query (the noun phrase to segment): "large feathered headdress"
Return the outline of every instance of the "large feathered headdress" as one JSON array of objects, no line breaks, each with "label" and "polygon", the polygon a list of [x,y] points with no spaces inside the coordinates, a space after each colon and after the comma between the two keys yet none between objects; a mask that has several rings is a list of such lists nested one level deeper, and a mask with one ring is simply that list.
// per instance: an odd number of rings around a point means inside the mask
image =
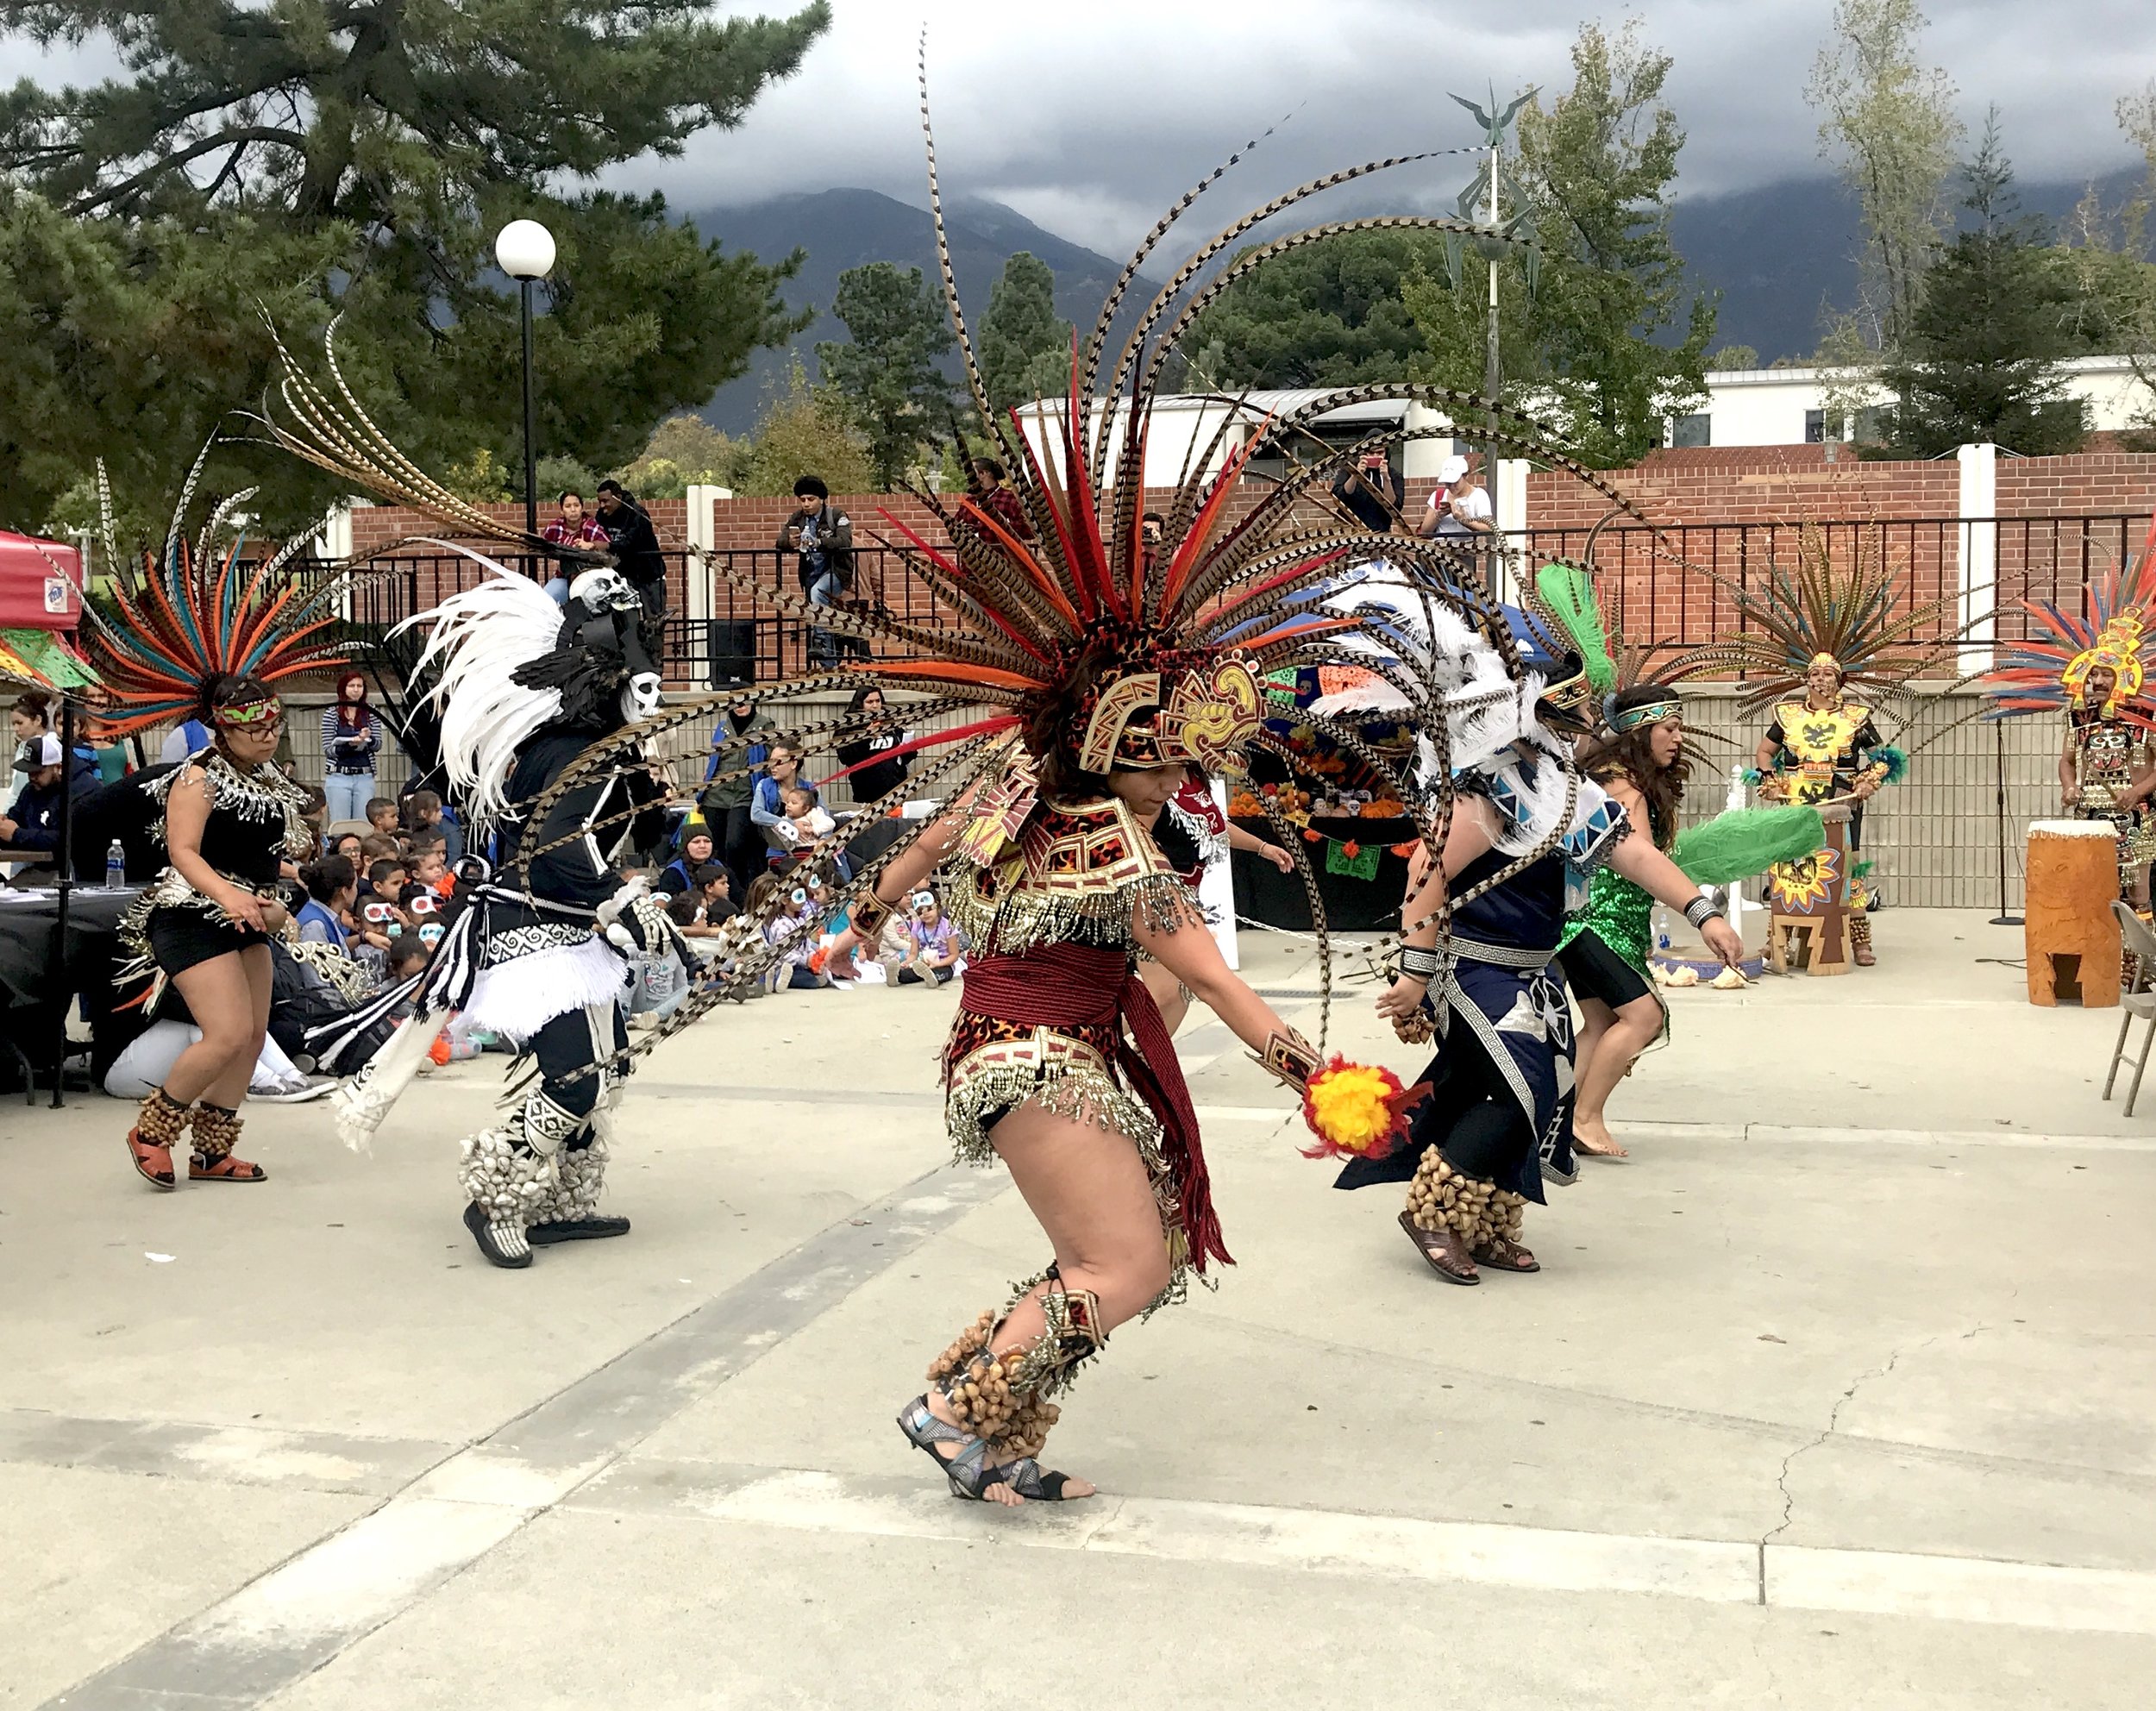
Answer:
[{"label": "large feathered headdress", "polygon": [[113,703],[102,718],[116,735],[193,717],[207,723],[248,722],[274,706],[257,689],[220,703],[213,693],[225,680],[248,679],[266,689],[297,674],[347,663],[350,652],[339,636],[340,605],[350,568],[306,556],[316,533],[300,535],[249,561],[247,538],[233,520],[257,490],[243,489],[214,505],[191,543],[185,532],[211,440],[197,457],[177,500],[162,549],[132,561],[118,551],[110,494],[102,464],[98,467],[99,545],[111,584],[110,610],[91,598],[84,605],[85,643]]},{"label": "large feathered headdress", "polygon": [[2156,724],[2143,690],[2156,666],[2156,519],[2153,522],[2140,555],[2103,580],[2084,585],[2081,615],[2070,614],[2051,602],[2021,602],[2047,639],[2034,638],[2012,647],[1978,686],[1994,702],[1984,716],[1993,720],[2034,711],[2056,711],[2084,700],[2087,680],[2095,670],[2109,669],[2113,682],[2100,712],[2153,730]]},{"label": "large feathered headdress", "polygon": [[1830,663],[1860,697],[1876,699],[1901,693],[1907,680],[1942,656],[1952,640],[1926,639],[1926,632],[1952,628],[1952,597],[1908,605],[1902,580],[1882,548],[1867,536],[1849,554],[1838,555],[1824,530],[1808,523],[1800,530],[1795,560],[1773,563],[1764,592],[1755,592],[1715,577],[1737,605],[1739,622],[1758,628],[1683,654],[1670,669],[1686,675],[1733,670],[1745,673],[1745,706],[1752,710],[1803,693],[1807,670],[1816,662]]},{"label": "large feathered headdress", "polygon": [[[1232,768],[1246,749],[1275,746],[1263,730],[1260,677],[1292,666],[1368,665],[1372,658],[1420,725],[1442,735],[1463,667],[1445,649],[1453,642],[1497,678],[1470,699],[1475,706],[1538,696],[1577,668],[1539,647],[1549,627],[1518,631],[1488,602],[1465,593],[1483,570],[1460,543],[1374,532],[1332,507],[1329,487],[1366,454],[1453,430],[1381,424],[1351,444],[1334,445],[1315,433],[1317,419],[1356,404],[1390,399],[1487,421],[1488,402],[1438,386],[1412,384],[1338,387],[1271,414],[1241,396],[1201,394],[1219,417],[1163,492],[1146,489],[1150,423],[1168,359],[1205,309],[1269,260],[1338,233],[1402,229],[1468,234],[1492,248],[1520,241],[1517,235],[1436,216],[1335,220],[1262,241],[1207,274],[1255,226],[1326,190],[1427,155],[1380,160],[1305,183],[1228,223],[1179,264],[1116,348],[1125,298],[1177,218],[1241,156],[1239,153],[1198,183],[1153,227],[1116,279],[1091,333],[1076,341],[1064,396],[1024,416],[990,409],[959,304],[929,132],[929,194],[941,279],[981,434],[1008,471],[1025,530],[991,505],[922,493],[945,539],[938,543],[887,512],[888,547],[901,555],[939,609],[934,624],[807,604],[710,555],[705,567],[756,610],[867,642],[872,655],[843,671],[738,692],[684,698],[626,733],[655,738],[701,725],[728,703],[749,699],[766,707],[868,684],[928,695],[907,711],[919,735],[904,750],[930,751],[906,792],[956,797],[971,784],[987,785],[975,807],[1016,828],[1035,791],[1085,774],[1185,761]],[[459,522],[438,490],[375,430],[341,380],[332,398],[287,361],[288,443],[360,485]],[[1437,611],[1446,644],[1392,656],[1383,615],[1327,608],[1326,599],[1348,572],[1382,557]],[[1546,447],[1526,419],[1501,410],[1482,440],[1569,471],[1635,518],[1639,515],[1603,477]],[[731,737],[722,721],[712,782],[739,775],[750,736]],[[613,744],[596,748],[550,788],[622,762]],[[1260,475],[1253,461],[1286,452],[1287,474]],[[843,722],[796,727],[797,738],[829,737]],[[1165,518],[1157,543],[1145,539],[1149,508]],[[1372,759],[1380,778],[1406,793],[1387,762]],[[1322,910],[1305,871],[1323,948]],[[1336,732],[1350,748],[1360,739],[1347,723]]]}]

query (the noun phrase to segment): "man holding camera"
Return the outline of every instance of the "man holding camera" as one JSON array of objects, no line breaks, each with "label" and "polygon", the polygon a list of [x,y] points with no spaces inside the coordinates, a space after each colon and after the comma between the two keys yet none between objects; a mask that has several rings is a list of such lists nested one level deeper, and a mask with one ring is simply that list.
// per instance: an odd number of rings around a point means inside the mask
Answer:
[{"label": "man holding camera", "polygon": [[[837,608],[853,586],[854,568],[850,518],[830,502],[828,487],[819,477],[805,474],[793,486],[799,505],[780,530],[777,548],[796,555],[799,582],[812,607]],[[837,666],[840,648],[838,637],[830,630],[812,624],[805,636],[811,667],[830,670]]]},{"label": "man holding camera", "polygon": [[1391,533],[1401,517],[1401,489],[1382,448],[1365,454],[1352,468],[1343,471],[1331,486],[1332,495],[1339,505],[1372,533]]}]

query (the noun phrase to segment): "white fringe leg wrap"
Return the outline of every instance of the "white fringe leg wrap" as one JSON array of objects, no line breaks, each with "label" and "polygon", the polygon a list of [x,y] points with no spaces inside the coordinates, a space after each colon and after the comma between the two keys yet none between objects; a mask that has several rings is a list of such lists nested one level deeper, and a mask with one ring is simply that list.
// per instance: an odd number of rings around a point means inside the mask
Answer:
[{"label": "white fringe leg wrap", "polygon": [[1434,1145],[1426,1150],[1409,1190],[1407,1207],[1417,1227],[1432,1232],[1450,1227],[1471,1248],[1485,1241],[1489,1205],[1496,1191],[1492,1182],[1468,1176],[1453,1169]]},{"label": "white fringe leg wrap", "polygon": [[525,1232],[557,1188],[550,1163],[522,1145],[511,1128],[488,1128],[463,1139],[459,1180],[468,1199],[484,1212],[493,1243],[505,1255],[517,1257],[530,1250]]},{"label": "white fringe leg wrap", "polygon": [[415,1078],[449,1018],[446,1011],[408,1019],[358,1074],[342,1083],[332,1098],[337,1134],[352,1150],[368,1151],[372,1136]]}]

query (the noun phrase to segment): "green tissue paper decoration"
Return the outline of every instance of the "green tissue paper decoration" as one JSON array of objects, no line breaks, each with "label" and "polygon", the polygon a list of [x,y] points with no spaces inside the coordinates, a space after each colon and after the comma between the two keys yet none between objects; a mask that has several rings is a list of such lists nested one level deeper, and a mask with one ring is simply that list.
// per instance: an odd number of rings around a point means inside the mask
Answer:
[{"label": "green tissue paper decoration", "polygon": [[1702,824],[1680,832],[1670,852],[1672,861],[1696,884],[1719,886],[1755,876],[1776,863],[1796,860],[1826,845],[1825,824],[1816,806],[1789,805],[1731,810]]}]

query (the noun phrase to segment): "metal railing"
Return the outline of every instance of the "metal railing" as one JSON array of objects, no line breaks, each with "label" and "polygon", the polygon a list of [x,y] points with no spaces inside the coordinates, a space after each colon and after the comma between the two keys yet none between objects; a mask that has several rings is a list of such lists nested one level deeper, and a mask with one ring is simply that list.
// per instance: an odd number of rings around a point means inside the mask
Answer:
[{"label": "metal railing", "polygon": [[[1697,646],[1753,628],[1726,589],[1687,567],[1698,566],[1756,597],[1767,592],[1775,567],[1795,568],[1803,553],[1822,547],[1839,567],[1882,561],[1894,571],[1910,607],[1944,599],[1947,608],[1917,639],[1934,642],[1952,639],[1968,619],[1996,609],[1995,636],[2004,642],[2022,640],[2032,627],[2019,602],[2051,603],[2078,613],[2083,588],[2137,553],[2149,523],[2145,515],[2121,513],[2040,517],[1824,519],[1808,523],[1761,520],[1678,524],[1655,532],[1638,526],[1576,527],[1509,531],[1501,537],[1515,564],[1528,567],[1554,556],[1583,560],[1590,543],[1606,620],[1629,639]],[[1995,570],[1976,580],[1968,611],[1962,610],[1963,566],[1988,559]]]}]

